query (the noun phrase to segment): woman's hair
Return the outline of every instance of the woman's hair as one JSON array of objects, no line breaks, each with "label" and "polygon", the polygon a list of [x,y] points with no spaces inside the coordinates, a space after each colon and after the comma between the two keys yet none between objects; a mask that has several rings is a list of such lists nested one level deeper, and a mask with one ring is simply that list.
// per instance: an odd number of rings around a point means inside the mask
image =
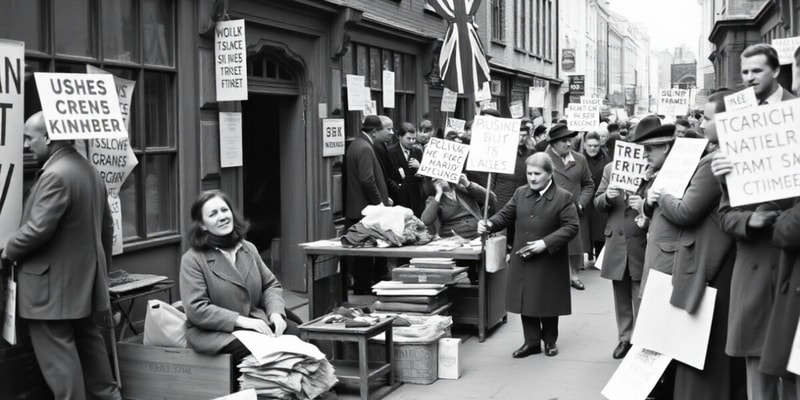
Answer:
[{"label": "woman's hair", "polygon": [[530,156],[525,161],[526,165],[531,166],[538,167],[542,169],[549,174],[553,174],[553,164],[552,160],[549,155],[545,152],[537,152]]},{"label": "woman's hair", "polygon": [[224,201],[232,212],[234,225],[233,231],[234,235],[244,239],[249,226],[248,222],[242,218],[233,207],[229,197],[223,192],[219,190],[208,190],[200,193],[191,205],[190,211],[191,223],[188,235],[188,241],[191,247],[198,250],[208,247],[207,240],[208,232],[202,228],[202,208],[207,202],[213,198],[218,197]]}]

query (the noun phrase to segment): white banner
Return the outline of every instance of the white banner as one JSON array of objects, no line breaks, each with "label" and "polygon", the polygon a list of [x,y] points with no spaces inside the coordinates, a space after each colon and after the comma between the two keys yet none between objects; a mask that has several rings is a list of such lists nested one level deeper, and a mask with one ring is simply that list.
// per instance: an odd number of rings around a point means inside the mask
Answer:
[{"label": "white banner", "polygon": [[470,146],[451,141],[444,140],[436,138],[431,138],[425,149],[418,173],[420,175],[443,179],[449,182],[458,183],[460,176],[462,172],[464,163],[470,150]]},{"label": "white banner", "polygon": [[245,20],[239,20],[217,21],[215,29],[215,35],[216,95],[217,101],[239,101],[248,99],[246,40],[245,42]]},{"label": "white banner", "polygon": [[363,111],[365,106],[366,99],[364,96],[365,93],[364,88],[364,77],[360,75],[346,75],[347,98],[348,106],[348,111]]},{"label": "white banner", "polygon": [[538,108],[543,108],[545,105],[546,91],[546,87],[529,87],[528,102],[529,107]]},{"label": "white banner", "polygon": [[243,165],[242,128],[242,112],[219,112],[219,127],[220,131],[219,136],[220,160],[221,168],[234,167],[239,167]]},{"label": "white banner", "polygon": [[688,112],[689,106],[689,90],[685,89],[661,89],[660,94],[658,108],[659,113],[671,117],[678,115],[684,115]]},{"label": "white banner", "polygon": [[645,176],[647,165],[647,160],[644,154],[644,146],[617,140],[615,144],[613,163],[614,163],[610,179],[610,184],[629,192],[636,192],[641,184],[642,180]]},{"label": "white banner", "polygon": [[0,63],[3,76],[0,80],[0,248],[4,247],[9,238],[15,233],[20,224],[23,207],[23,142],[24,120],[24,77],[25,57],[24,42],[0,40]]},{"label": "white banner", "polygon": [[450,90],[446,86],[443,90],[442,100],[441,107],[441,112],[455,112],[458,93]]},{"label": "white banner", "polygon": [[322,124],[323,132],[323,157],[340,156],[345,154],[345,146],[344,119],[324,119]]},{"label": "white banner", "polygon": [[726,112],[729,112],[758,106],[758,102],[755,95],[754,89],[752,86],[730,95],[724,97],[725,108]]},{"label": "white banner", "polygon": [[519,132],[521,121],[517,119],[498,118],[487,116],[476,116],[472,126],[472,135],[470,145],[470,156],[467,162],[467,170],[509,174],[514,174],[517,147],[519,142]]},{"label": "white banner", "polygon": [[388,71],[384,70],[382,78],[383,78],[383,89],[382,93],[383,107],[386,108],[395,108],[395,75],[393,71]]},{"label": "white banner", "polygon": [[708,139],[701,139],[680,137],[676,139],[667,157],[652,186],[654,188],[659,188],[681,200],[684,193],[697,167],[703,152],[708,144]]},{"label": "white banner", "polygon": [[773,39],[772,41],[772,45],[776,50],[779,57],[779,61],[781,65],[788,64],[794,64],[794,54],[798,47],[800,47],[800,37],[791,37],[787,38]]}]

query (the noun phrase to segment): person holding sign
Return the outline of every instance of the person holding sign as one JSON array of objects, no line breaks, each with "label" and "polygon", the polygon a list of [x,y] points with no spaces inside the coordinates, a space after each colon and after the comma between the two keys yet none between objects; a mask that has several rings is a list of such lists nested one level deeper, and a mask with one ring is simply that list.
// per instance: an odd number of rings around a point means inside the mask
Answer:
[{"label": "person holding sign", "polygon": [[[573,138],[577,136],[578,132],[569,130],[565,124],[556,124],[549,130],[549,142],[550,146],[546,151],[552,160],[554,167],[554,179],[558,186],[572,194],[572,198],[580,216],[586,211],[591,203],[594,192],[594,184],[590,170],[584,156],[571,150]],[[578,235],[569,244],[569,261],[571,274],[570,281],[572,287],[578,290],[584,290],[585,286],[579,278],[578,273],[583,264],[583,249],[581,235],[589,233],[580,231]]]},{"label": "person holding sign", "polygon": [[415,216],[419,217],[424,209],[424,202],[422,190],[422,178],[417,175],[423,154],[420,148],[415,146],[417,135],[416,130],[412,124],[405,122],[397,133],[398,143],[388,147],[387,154],[389,167],[387,173],[388,177],[397,185],[396,204],[411,209]]},{"label": "person holding sign", "polygon": [[507,282],[507,311],[521,314],[524,337],[524,344],[511,354],[515,358],[521,358],[542,352],[541,341],[545,343],[545,355],[554,356],[559,353],[556,343],[558,336],[558,316],[571,314],[569,274],[569,252],[568,243],[577,236],[579,229],[578,213],[571,194],[559,186],[554,177],[555,170],[552,159],[545,153],[536,153],[526,160],[527,185],[518,188],[511,199],[502,210],[487,220],[481,220],[478,225],[478,233],[495,232],[514,225],[517,231],[510,260]]},{"label": "person holding sign", "polygon": [[[515,192],[517,188],[526,184],[525,161],[532,153],[526,146],[526,142],[529,135],[530,128],[524,124],[520,125],[519,141],[517,149],[515,168],[513,174],[496,174],[494,185],[494,191],[497,196],[497,200],[494,204],[494,210],[501,210],[511,198]],[[514,238],[514,230],[512,225],[507,231],[507,244],[510,246]]]},{"label": "person holding sign", "polygon": [[[442,237],[458,236],[467,239],[472,239],[478,237],[477,228],[478,222],[482,217],[481,205],[486,197],[486,189],[480,185],[469,180],[465,174],[461,174],[458,185],[453,184],[442,179],[434,179],[426,178],[424,184],[425,191],[428,196],[421,220],[429,227],[438,226],[438,234]],[[490,201],[496,201],[496,195],[489,191]]]},{"label": "person holding sign", "polygon": [[110,305],[107,276],[111,261],[113,226],[105,184],[92,164],[76,151],[71,140],[54,141],[47,133],[43,112],[37,112],[25,122],[25,144],[43,165],[25,203],[21,226],[6,243],[1,257],[19,263],[17,313],[27,320],[34,352],[45,379],[56,399],[121,399],[119,389],[113,378],[104,340],[94,318],[94,314],[105,315],[104,320],[109,320]]}]

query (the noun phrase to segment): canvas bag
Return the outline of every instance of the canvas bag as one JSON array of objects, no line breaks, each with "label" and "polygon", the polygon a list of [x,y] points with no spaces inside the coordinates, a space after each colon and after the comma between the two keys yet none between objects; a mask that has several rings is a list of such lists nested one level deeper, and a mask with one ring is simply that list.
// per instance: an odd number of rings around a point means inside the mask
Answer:
[{"label": "canvas bag", "polygon": [[16,283],[14,280],[14,269],[12,266],[11,271],[11,275],[8,279],[7,283],[5,305],[5,312],[3,316],[3,327],[2,336],[10,345],[17,345],[16,324],[16,300],[17,296]]},{"label": "canvas bag", "polygon": [[187,348],[185,330],[186,315],[169,304],[159,300],[152,299],[148,301],[145,322],[143,345],[148,346]]},{"label": "canvas bag", "polygon": [[500,235],[495,235],[487,238],[485,246],[485,268],[487,273],[494,273],[506,267],[506,262],[505,258],[506,254],[506,236]]}]

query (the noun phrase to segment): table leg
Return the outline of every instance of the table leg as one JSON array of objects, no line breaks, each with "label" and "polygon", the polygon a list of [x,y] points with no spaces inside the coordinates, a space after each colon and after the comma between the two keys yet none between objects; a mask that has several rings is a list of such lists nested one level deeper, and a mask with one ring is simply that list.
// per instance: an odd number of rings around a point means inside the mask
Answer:
[{"label": "table leg", "polygon": [[479,342],[485,341],[487,321],[487,288],[485,264],[485,248],[481,254],[478,267],[479,278],[478,279],[478,291],[479,295],[478,304],[478,330]]},{"label": "table leg", "polygon": [[395,385],[395,374],[394,363],[393,340],[393,328],[391,325],[385,332],[385,343],[386,359],[390,366],[389,379],[389,386],[392,387]]},{"label": "table leg", "polygon": [[314,272],[315,264],[317,256],[310,253],[307,257],[307,265],[306,267],[307,271],[306,283],[308,300],[309,320],[316,318],[322,314],[317,313],[315,308],[314,293]]},{"label": "table leg", "polygon": [[359,381],[361,400],[369,400],[369,374],[368,355],[367,340],[366,336],[362,335],[358,338],[359,362],[359,369],[360,383]]}]

